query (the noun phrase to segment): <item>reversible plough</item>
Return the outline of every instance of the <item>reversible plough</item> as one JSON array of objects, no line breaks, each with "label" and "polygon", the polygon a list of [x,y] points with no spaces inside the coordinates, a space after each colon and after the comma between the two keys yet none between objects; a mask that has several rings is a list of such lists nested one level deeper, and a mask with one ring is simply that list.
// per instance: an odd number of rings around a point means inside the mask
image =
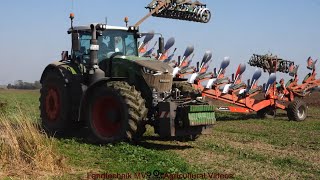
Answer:
[{"label": "reversible plough", "polygon": [[[225,77],[225,71],[230,62],[228,58],[224,59],[221,64],[220,68],[218,72],[214,71],[209,80],[206,84],[203,84],[201,80],[206,78],[195,73],[192,75],[189,82],[193,84],[193,86],[202,92],[202,96],[208,98],[222,101],[236,105],[237,106],[221,107],[217,109],[224,111],[243,113],[257,112],[257,115],[261,118],[274,118],[276,114],[276,109],[287,110],[287,115],[290,120],[303,121],[307,116],[307,107],[302,98],[311,93],[314,88],[320,86],[320,79],[316,79],[316,72],[315,65],[317,61],[313,61],[311,57],[307,59],[308,67],[312,71],[303,79],[302,84],[298,84],[298,78],[297,71],[299,66],[295,65],[293,61],[284,60],[271,55],[253,55],[249,62],[250,66],[255,66],[261,68],[269,73],[269,80],[262,86],[257,85],[262,73],[261,69],[256,69],[251,79],[246,83],[242,82],[241,77],[246,68],[245,64],[240,64],[237,69],[235,75],[233,74],[231,79]],[[285,84],[283,79],[276,83],[276,72],[288,73],[294,77]],[[199,79],[195,78],[194,76],[198,77]]]}]

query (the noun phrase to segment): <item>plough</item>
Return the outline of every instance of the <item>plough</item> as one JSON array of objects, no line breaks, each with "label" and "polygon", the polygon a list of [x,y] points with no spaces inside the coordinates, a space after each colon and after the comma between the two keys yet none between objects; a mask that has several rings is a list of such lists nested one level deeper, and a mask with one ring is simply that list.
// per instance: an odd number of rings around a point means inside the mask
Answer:
[{"label": "plough", "polygon": [[[247,83],[242,82],[242,76],[246,69],[246,64],[240,64],[237,69],[235,74],[232,74],[231,80],[225,76],[226,70],[230,63],[230,59],[226,57],[221,63],[219,70],[214,69],[213,73],[207,73],[208,68],[211,61],[212,56],[211,52],[206,52],[201,63],[197,62],[197,68],[189,67],[190,63],[186,58],[194,50],[188,47],[182,59],[175,68],[173,76],[183,78],[191,74],[188,81],[193,87],[201,92],[203,98],[217,100],[236,105],[234,106],[219,107],[218,110],[223,111],[242,113],[246,113],[257,112],[258,118],[274,118],[276,115],[276,110],[281,109],[287,111],[288,120],[302,121],[306,119],[307,115],[307,107],[305,102],[300,99],[307,95],[311,94],[312,90],[320,85],[320,79],[316,79],[316,74],[315,67],[317,60],[314,62],[310,56],[307,61],[308,67],[311,71],[304,79],[301,84],[298,84],[298,77],[297,73],[299,65],[295,65],[293,61],[285,60],[272,55],[258,55],[254,54],[250,59],[248,63],[249,65],[257,67],[251,79],[248,80]],[[294,78],[285,83],[283,79],[276,83],[276,72],[287,73]],[[270,74],[267,82],[261,86],[257,85],[262,73],[262,69]]]}]

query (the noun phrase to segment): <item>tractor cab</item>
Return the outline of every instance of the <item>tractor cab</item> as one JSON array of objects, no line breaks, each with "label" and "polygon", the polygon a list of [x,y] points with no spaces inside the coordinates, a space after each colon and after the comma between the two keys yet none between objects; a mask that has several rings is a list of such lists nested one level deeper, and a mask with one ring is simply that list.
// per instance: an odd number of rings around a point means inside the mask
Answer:
[{"label": "tractor cab", "polygon": [[[137,39],[138,38],[137,34],[137,30],[125,27],[109,26],[105,24],[105,28],[101,29],[102,30],[97,31],[97,44],[96,48],[98,51],[98,63],[102,62],[102,61],[110,58],[112,54],[116,53],[116,52],[120,54],[126,56],[138,56]],[[83,64],[88,64],[90,61],[90,51],[92,47],[91,44],[92,36],[92,32],[90,26],[78,26],[69,29],[68,33],[76,34],[77,38],[73,38],[72,58],[73,57],[79,62]]]}]

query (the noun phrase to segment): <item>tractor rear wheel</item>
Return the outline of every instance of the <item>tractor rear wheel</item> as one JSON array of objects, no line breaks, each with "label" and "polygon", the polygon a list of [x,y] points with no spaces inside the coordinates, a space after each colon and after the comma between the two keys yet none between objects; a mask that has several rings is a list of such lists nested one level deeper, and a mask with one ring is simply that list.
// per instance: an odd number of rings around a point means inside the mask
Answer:
[{"label": "tractor rear wheel", "polygon": [[143,128],[145,128],[144,119],[146,118],[148,110],[145,106],[145,100],[141,97],[141,93],[136,90],[134,86],[130,86],[127,82],[116,81],[114,82],[109,82],[108,84],[100,86],[94,89],[92,93],[88,97],[87,112],[87,122],[88,128],[90,132],[90,140],[95,143],[101,144],[110,143],[116,142],[124,140],[130,140],[134,139],[138,136],[140,136],[144,133]]},{"label": "tractor rear wheel", "polygon": [[39,99],[40,103],[40,116],[42,120],[41,124],[43,128],[49,135],[53,135],[56,133],[61,133],[68,128],[71,124],[71,104],[70,93],[65,85],[64,79],[61,75],[57,70],[49,70],[45,75],[42,83],[42,87],[40,91],[41,94]]},{"label": "tractor rear wheel", "polygon": [[273,107],[266,107],[266,108],[259,110],[257,113],[258,118],[265,119],[263,118],[270,119],[274,119],[276,116],[276,109]]},{"label": "tractor rear wheel", "polygon": [[298,121],[302,121],[306,119],[307,115],[307,106],[305,102],[301,100],[297,100],[293,102],[291,102],[288,106],[287,111],[287,115],[290,121],[291,120]]}]

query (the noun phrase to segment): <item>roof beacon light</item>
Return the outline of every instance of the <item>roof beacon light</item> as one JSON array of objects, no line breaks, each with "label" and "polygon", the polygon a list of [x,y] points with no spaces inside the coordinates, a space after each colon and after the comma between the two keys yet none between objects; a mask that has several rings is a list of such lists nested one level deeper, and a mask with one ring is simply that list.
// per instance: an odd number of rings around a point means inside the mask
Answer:
[{"label": "roof beacon light", "polygon": [[124,19],[125,24],[126,22],[126,27],[128,27],[129,18],[126,16]]},{"label": "roof beacon light", "polygon": [[70,13],[69,19],[70,18],[72,21],[74,18],[74,13]]},{"label": "roof beacon light", "polygon": [[74,13],[70,13],[70,16],[69,17],[71,21],[71,29],[73,29],[73,25]]}]

